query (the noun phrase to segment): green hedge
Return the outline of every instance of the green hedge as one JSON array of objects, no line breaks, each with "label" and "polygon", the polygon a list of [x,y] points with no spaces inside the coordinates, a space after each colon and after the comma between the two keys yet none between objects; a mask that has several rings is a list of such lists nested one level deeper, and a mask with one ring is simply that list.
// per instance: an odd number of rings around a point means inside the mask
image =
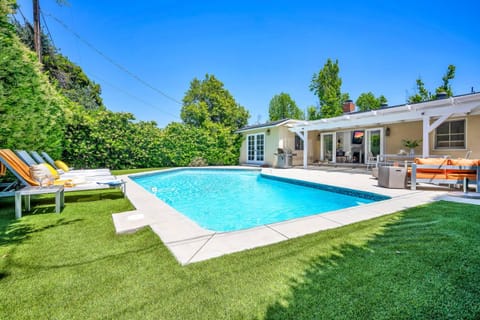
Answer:
[{"label": "green hedge", "polygon": [[4,10],[6,6],[2,5],[2,13],[0,17],[0,141],[1,148],[46,150],[54,155],[59,155],[63,147],[63,139],[65,124],[65,117],[64,110],[69,108],[68,100],[61,96],[49,82],[47,76],[41,72],[41,66],[36,60],[36,56],[22,44],[15,34],[12,25],[8,23]]}]

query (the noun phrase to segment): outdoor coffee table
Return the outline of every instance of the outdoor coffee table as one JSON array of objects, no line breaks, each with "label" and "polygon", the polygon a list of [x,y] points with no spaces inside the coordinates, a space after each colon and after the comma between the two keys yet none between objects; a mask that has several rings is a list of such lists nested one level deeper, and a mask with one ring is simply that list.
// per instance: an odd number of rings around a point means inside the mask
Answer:
[{"label": "outdoor coffee table", "polygon": [[64,205],[64,185],[54,185],[52,186],[43,187],[39,186],[31,186],[23,188],[15,192],[15,216],[17,219],[22,217],[22,196],[24,197],[25,201],[26,210],[30,212],[31,206],[30,200],[32,195],[49,194],[55,194],[55,212],[59,214]]}]

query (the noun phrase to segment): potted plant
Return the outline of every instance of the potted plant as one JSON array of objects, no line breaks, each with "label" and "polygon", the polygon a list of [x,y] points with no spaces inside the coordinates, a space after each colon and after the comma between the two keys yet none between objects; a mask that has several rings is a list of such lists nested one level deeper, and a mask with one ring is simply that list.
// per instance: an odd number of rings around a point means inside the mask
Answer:
[{"label": "potted plant", "polygon": [[415,148],[419,146],[422,140],[420,139],[411,139],[413,140],[408,139],[404,139],[402,140],[403,146],[404,146],[410,149],[410,155],[414,155],[415,153]]}]

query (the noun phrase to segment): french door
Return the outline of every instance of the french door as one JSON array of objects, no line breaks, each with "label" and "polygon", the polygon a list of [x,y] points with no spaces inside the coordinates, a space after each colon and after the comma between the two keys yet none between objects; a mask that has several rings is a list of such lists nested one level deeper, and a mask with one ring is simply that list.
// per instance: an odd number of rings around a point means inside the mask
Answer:
[{"label": "french door", "polygon": [[252,163],[263,163],[264,161],[265,147],[265,136],[263,133],[249,135],[247,135],[247,162]]}]

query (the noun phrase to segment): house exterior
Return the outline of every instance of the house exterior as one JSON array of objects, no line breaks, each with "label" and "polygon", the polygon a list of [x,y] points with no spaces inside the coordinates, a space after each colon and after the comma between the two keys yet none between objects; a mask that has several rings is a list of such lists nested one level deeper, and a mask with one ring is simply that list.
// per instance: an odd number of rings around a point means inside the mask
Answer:
[{"label": "house exterior", "polygon": [[278,164],[278,148],[291,152],[296,155],[292,157],[293,165],[303,165],[303,141],[300,137],[290,130],[296,125],[304,122],[299,120],[284,119],[278,121],[270,122],[263,124],[248,126],[236,131],[244,136],[244,139],[241,147],[239,163],[243,164],[271,166],[276,167]]},{"label": "house exterior", "polygon": [[[325,161],[337,163],[341,162],[368,163],[369,157],[381,155],[395,155],[401,153],[413,153],[418,157],[441,156],[448,156],[452,158],[465,157],[467,151],[471,151],[471,158],[480,158],[480,93],[468,94],[418,103],[393,106],[385,106],[377,110],[357,112],[352,101],[345,101],[343,115],[332,118],[309,121],[291,120],[244,128],[238,131],[246,136],[241,152],[240,163],[276,166],[274,153],[276,148],[289,147],[297,154],[293,158],[293,165],[306,166]],[[255,146],[248,146],[248,138],[251,145],[254,138],[248,136],[263,133],[265,137],[263,148],[264,158],[252,161],[251,151]],[[412,150],[403,144],[403,140],[414,140],[421,141],[420,145]],[[256,153],[261,153],[262,145],[257,145]],[[268,128],[271,132],[267,135]],[[299,141],[303,141],[303,146]]]}]

